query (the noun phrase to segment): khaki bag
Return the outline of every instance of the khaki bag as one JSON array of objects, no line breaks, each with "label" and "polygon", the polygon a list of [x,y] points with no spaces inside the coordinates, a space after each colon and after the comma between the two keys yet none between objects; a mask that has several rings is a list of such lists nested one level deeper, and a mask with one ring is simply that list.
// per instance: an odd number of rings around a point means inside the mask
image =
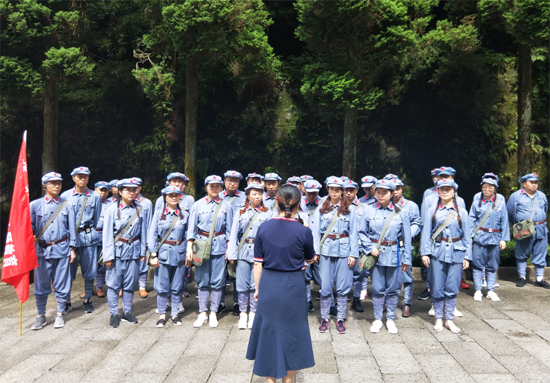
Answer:
[{"label": "khaki bag", "polygon": [[532,214],[530,219],[521,221],[513,225],[512,232],[513,230],[513,235],[516,240],[522,240],[531,237],[535,234],[535,228],[533,223],[535,203],[536,203],[536,194],[533,200]]},{"label": "khaki bag", "polygon": [[212,223],[209,234],[208,240],[199,240],[195,239],[193,246],[193,264],[196,266],[201,266],[204,260],[209,259],[211,254],[212,242],[214,234],[215,227],[219,211],[223,202],[221,200],[215,210]]}]

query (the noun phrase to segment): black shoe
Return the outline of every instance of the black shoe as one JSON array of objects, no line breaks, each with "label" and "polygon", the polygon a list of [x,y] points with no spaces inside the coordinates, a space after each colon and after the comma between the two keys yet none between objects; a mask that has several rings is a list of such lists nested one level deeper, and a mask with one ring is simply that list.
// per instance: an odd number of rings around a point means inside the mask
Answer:
[{"label": "black shoe", "polygon": [[233,315],[235,316],[239,316],[240,314],[240,308],[238,303],[234,303],[233,310]]},{"label": "black shoe", "polygon": [[345,334],[347,332],[344,320],[337,320],[337,331],[341,334]]},{"label": "black shoe", "polygon": [[91,299],[88,300],[83,303],[85,313],[93,313],[94,311],[94,310]]},{"label": "black shoe", "polygon": [[519,280],[516,284],[517,287],[524,287],[526,283],[526,279],[522,277],[521,276]]},{"label": "black shoe", "polygon": [[177,316],[173,317],[171,317],[171,320],[174,325],[178,326],[182,325],[182,323],[181,319]]},{"label": "black shoe", "polygon": [[329,315],[332,317],[337,318],[338,313],[336,304],[335,306],[330,307]]},{"label": "black shoe", "polygon": [[544,280],[543,280],[539,282],[537,280],[537,283],[536,281],[534,285],[540,287],[547,289],[550,289],[550,284],[549,284]]},{"label": "black shoe", "polygon": [[362,306],[359,298],[355,298],[353,299],[352,308],[357,312],[364,312],[364,308]]},{"label": "black shoe", "polygon": [[117,328],[119,325],[120,321],[118,315],[111,315],[110,320],[110,327]]},{"label": "black shoe", "polygon": [[308,313],[310,313],[314,311],[315,309],[312,301],[309,301],[308,304]]},{"label": "black shoe", "polygon": [[138,319],[134,317],[131,313],[124,313],[121,319],[121,320],[132,324],[136,324],[138,323]]},{"label": "black shoe", "polygon": [[67,301],[65,306],[65,310],[64,312],[65,314],[72,310],[72,305],[70,301]]},{"label": "black shoe", "polygon": [[418,297],[419,300],[426,300],[430,298],[430,290],[429,290],[426,288]]},{"label": "black shoe", "polygon": [[220,303],[220,306],[219,304],[217,315],[219,315],[226,311],[227,311],[227,309],[224,303]]},{"label": "black shoe", "polygon": [[166,322],[165,323],[165,319],[160,319],[156,322],[156,326],[160,328],[164,327]]}]

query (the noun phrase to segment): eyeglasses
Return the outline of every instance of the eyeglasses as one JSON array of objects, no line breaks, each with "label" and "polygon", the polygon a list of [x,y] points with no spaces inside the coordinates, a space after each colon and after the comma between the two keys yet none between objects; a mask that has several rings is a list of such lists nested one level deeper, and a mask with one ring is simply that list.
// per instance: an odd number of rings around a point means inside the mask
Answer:
[{"label": "eyeglasses", "polygon": [[483,185],[482,190],[491,190],[495,188],[495,186],[491,185],[489,186],[484,186]]}]

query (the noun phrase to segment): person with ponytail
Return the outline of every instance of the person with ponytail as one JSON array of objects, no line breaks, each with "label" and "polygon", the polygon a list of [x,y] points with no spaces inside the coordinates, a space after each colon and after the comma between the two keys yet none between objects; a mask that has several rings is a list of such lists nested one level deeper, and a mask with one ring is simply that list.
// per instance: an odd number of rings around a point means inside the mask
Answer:
[{"label": "person with ponytail", "polygon": [[123,315],[121,320],[135,325],[139,321],[131,313],[135,286],[139,283],[140,261],[145,261],[147,233],[147,220],[142,207],[135,202],[138,188],[134,179],[122,179],[116,184],[120,194],[117,202],[109,207],[104,216],[103,233],[103,258],[106,269],[107,298],[110,314],[110,326],[114,328],[119,327],[118,307],[119,291],[122,291],[122,297]]},{"label": "person with ponytail", "polygon": [[337,304],[337,319],[336,328],[341,335],[346,333],[345,319],[347,306],[347,295],[351,289],[353,278],[353,268],[358,258],[358,238],[355,209],[350,209],[350,202],[344,195],[345,186],[343,180],[337,177],[329,177],[326,185],[329,194],[319,209],[315,210],[312,229],[315,241],[315,251],[319,258],[319,265],[321,280],[321,321],[319,332],[324,333],[328,330],[333,288],[336,284]]},{"label": "person with ponytail", "polygon": [[[252,328],[254,321],[257,306],[254,297],[255,290],[254,285],[254,245],[256,234],[260,226],[271,217],[271,213],[262,201],[263,187],[260,183],[250,183],[245,189],[246,200],[245,207],[237,212],[233,220],[233,225],[231,231],[231,235],[228,246],[228,259],[231,264],[237,263],[236,270],[236,287],[238,294],[239,313],[238,329]],[[249,303],[250,301],[250,314],[247,314]],[[252,225],[249,231],[247,229],[252,220]],[[246,234],[246,238],[242,237]]]},{"label": "person with ponytail", "polygon": [[443,316],[446,320],[445,327],[455,334],[461,333],[460,329],[454,322],[456,303],[461,281],[462,269],[467,269],[472,258],[471,249],[471,237],[470,222],[466,210],[458,205],[456,195],[458,186],[454,180],[442,179],[437,183],[438,193],[438,199],[437,204],[431,207],[423,218],[423,223],[420,252],[424,266],[429,268],[429,276],[431,287],[431,292],[435,321],[434,330],[438,332],[443,331]]},{"label": "person with ponytail", "polygon": [[[476,204],[476,197],[470,209],[469,220],[470,218],[471,237],[473,242],[472,255],[473,276],[475,289],[474,298],[475,301],[482,301],[483,296],[482,291],[482,279],[486,272],[487,278],[487,298],[493,301],[500,301],[500,299],[494,291],[496,280],[496,271],[500,262],[500,251],[504,250],[506,246],[506,241],[510,240],[509,226],[506,207],[506,202],[504,196],[496,192],[498,185],[497,179],[492,177],[488,178],[482,178],[481,185],[481,195]],[[490,208],[489,216],[485,217]]]},{"label": "person with ponytail", "polygon": [[372,300],[375,319],[370,328],[371,333],[378,333],[383,326],[382,322],[384,307],[386,305],[386,326],[389,333],[397,334],[398,330],[395,324],[395,317],[402,278],[402,272],[406,272],[412,265],[412,252],[410,223],[408,215],[402,213],[395,205],[393,201],[393,193],[396,184],[393,180],[381,179],[374,184],[376,202],[365,207],[362,219],[359,224],[359,236],[361,252],[365,254],[370,254],[376,258],[375,266],[371,269],[372,289]]},{"label": "person with ponytail", "polygon": [[155,211],[148,233],[148,243],[150,254],[150,265],[155,269],[154,288],[157,293],[157,308],[160,319],[156,322],[157,327],[163,327],[166,323],[166,313],[168,299],[171,303],[171,320],[174,325],[181,325],[183,321],[178,317],[182,296],[184,275],[186,269],[185,265],[186,249],[185,238],[189,214],[186,210],[182,210],[179,204],[183,192],[178,186],[170,185],[161,190],[164,209],[159,209]]},{"label": "person with ponytail", "polygon": [[306,292],[304,288],[304,277],[303,270],[306,264],[310,264],[316,259],[314,251],[313,236],[311,230],[300,223],[294,217],[298,212],[301,196],[299,189],[291,185],[284,185],[278,190],[277,201],[280,214],[260,226],[256,233],[254,247],[254,273],[255,291],[254,298],[258,300],[256,314],[249,341],[246,358],[255,361],[253,371],[255,375],[262,376],[269,382],[275,383],[276,379],[281,379],[285,383],[293,383],[297,370],[311,367],[315,365],[308,322]]},{"label": "person with ponytail", "polygon": [[[195,202],[190,212],[187,235],[186,267],[190,267],[193,262],[193,244],[195,240],[207,241],[213,228],[213,235],[209,258],[202,260],[202,265],[195,265],[195,278],[198,286],[199,314],[193,326],[199,328],[208,321],[210,327],[218,327],[217,317],[222,299],[222,292],[226,283],[226,275],[225,262],[227,255],[227,244],[230,238],[234,212],[230,202],[224,200],[220,195],[223,182],[220,176],[213,175],[206,177],[204,184],[208,195]],[[210,310],[210,318],[207,313],[209,296],[209,289],[211,289]],[[218,214],[214,223],[214,215],[220,203]]]}]

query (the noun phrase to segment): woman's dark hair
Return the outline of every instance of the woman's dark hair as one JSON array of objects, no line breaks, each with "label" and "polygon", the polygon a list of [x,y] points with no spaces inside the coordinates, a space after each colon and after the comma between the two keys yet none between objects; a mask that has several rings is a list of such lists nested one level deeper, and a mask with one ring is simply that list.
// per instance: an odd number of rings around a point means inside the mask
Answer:
[{"label": "woman's dark hair", "polygon": [[[344,197],[344,193],[342,190],[341,200],[337,213],[341,215],[346,215],[350,213],[349,208],[350,204],[351,206],[351,201]],[[320,210],[320,214],[325,214],[334,210],[332,206],[331,207],[330,196],[327,196]]]},{"label": "woman's dark hair", "polygon": [[[240,214],[238,215],[241,215],[247,210],[250,205],[250,202],[248,198],[246,198],[246,200],[244,208],[239,211]],[[260,203],[261,209],[259,209],[263,212],[266,212],[270,210],[264,205],[263,197]],[[253,189],[249,189],[245,193],[247,197],[249,196],[250,192]],[[258,190],[260,189],[255,189]]]},{"label": "woman's dark hair", "polygon": [[280,211],[285,213],[285,218],[292,218],[291,212],[298,206],[301,200],[301,195],[299,190],[296,186],[288,185],[283,185],[278,191],[276,197],[278,206]]},{"label": "woman's dark hair", "polygon": [[[167,208],[166,195],[163,195],[163,206],[160,218],[161,221],[166,219],[165,210]],[[178,208],[178,215],[180,219],[183,219],[183,215],[181,211],[181,206],[180,208],[178,203],[179,210]]]},{"label": "woman's dark hair", "polygon": [[[497,200],[497,194],[496,190],[497,188],[495,186],[495,192],[493,194],[494,200],[492,206],[493,210],[495,208]],[[482,202],[484,198],[483,194],[480,196],[479,203],[478,207],[481,207]]]}]

